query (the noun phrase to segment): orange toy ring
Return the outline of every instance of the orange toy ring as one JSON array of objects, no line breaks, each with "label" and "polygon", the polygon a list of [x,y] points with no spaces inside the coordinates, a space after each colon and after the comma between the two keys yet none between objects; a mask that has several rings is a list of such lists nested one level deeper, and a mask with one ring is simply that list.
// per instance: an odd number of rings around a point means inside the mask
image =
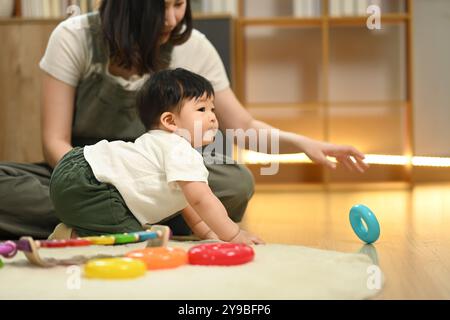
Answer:
[{"label": "orange toy ring", "polygon": [[125,256],[129,258],[138,259],[142,261],[146,264],[148,270],[164,269],[175,268],[182,265],[187,264],[188,260],[187,252],[180,248],[158,247],[153,248],[148,248],[135,250],[128,253]]}]

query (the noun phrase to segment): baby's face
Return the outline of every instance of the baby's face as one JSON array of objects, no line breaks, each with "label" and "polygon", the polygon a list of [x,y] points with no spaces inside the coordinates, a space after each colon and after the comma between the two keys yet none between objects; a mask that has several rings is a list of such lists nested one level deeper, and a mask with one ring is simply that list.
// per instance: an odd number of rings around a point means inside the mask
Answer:
[{"label": "baby's face", "polygon": [[219,127],[217,119],[214,112],[215,106],[214,108],[213,98],[207,98],[206,95],[198,99],[192,99],[185,102],[175,120],[178,128],[177,133],[186,138],[194,148],[200,147],[212,143]]}]

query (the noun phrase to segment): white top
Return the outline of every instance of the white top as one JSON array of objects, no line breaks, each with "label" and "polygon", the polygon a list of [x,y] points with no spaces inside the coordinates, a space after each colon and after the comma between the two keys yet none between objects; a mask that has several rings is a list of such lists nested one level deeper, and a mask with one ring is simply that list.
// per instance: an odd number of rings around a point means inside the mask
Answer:
[{"label": "white top", "polygon": [[201,154],[193,148],[188,141],[178,135],[161,130],[151,130],[137,139],[134,143],[130,142],[116,141],[110,142],[103,140],[94,145],[84,147],[84,155],[98,181],[114,185],[122,196],[127,206],[142,225],[157,223],[185,208],[188,204],[176,181],[199,181],[208,183],[208,172],[204,164]]},{"label": "white top", "polygon": [[[90,39],[88,37],[89,24],[87,15],[81,15],[76,17],[70,18],[60,23],[51,34],[45,53],[39,64],[41,69],[57,79],[75,87],[95,70],[98,72],[102,69],[100,64],[92,64],[93,50]],[[223,90],[229,87],[229,81],[222,60],[214,47],[206,37],[200,32],[194,29],[189,39],[184,44],[174,47],[172,55],[172,60],[169,68],[173,69],[180,67],[201,75],[211,82],[216,92]],[[121,84],[124,89],[132,91],[139,90],[147,79],[150,75],[138,76],[133,76],[128,80],[108,73],[108,75],[118,83]]]}]

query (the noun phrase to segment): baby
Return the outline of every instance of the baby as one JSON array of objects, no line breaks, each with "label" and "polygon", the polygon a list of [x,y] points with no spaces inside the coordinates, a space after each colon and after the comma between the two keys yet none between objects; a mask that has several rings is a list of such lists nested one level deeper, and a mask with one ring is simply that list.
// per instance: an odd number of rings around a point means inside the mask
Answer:
[{"label": "baby", "polygon": [[208,186],[208,172],[204,164],[202,155],[195,149],[213,142],[219,126],[214,111],[214,92],[212,86],[205,78],[183,69],[161,71],[153,75],[138,93],[137,102],[138,113],[147,131],[133,143],[120,141],[109,142],[104,140],[94,145],[81,148],[77,147],[65,155],[56,167],[51,177],[50,194],[57,216],[64,223],[56,228],[68,227],[72,237],[141,231],[153,224],[161,224],[181,210],[183,217],[196,236],[202,239],[218,239],[228,242],[252,244],[262,244],[262,240],[256,236],[243,230],[229,218],[225,208]]}]

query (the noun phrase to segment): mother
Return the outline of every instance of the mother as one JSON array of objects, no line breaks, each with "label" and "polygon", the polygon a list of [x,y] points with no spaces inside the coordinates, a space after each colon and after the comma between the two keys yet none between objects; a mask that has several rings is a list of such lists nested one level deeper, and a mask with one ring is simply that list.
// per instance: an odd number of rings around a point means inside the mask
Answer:
[{"label": "mother", "polygon": [[[54,215],[53,208],[47,192],[52,169],[65,153],[74,147],[92,144],[103,139],[133,140],[144,132],[144,128],[136,116],[134,108],[135,93],[153,72],[166,68],[182,67],[202,75],[212,82],[216,93],[215,103],[217,116],[222,129],[274,129],[268,125],[252,118],[236,98],[230,87],[222,61],[214,48],[204,35],[192,28],[192,16],[189,0],[103,0],[99,12],[68,19],[60,24],[52,33],[45,54],[40,63],[43,73],[42,134],[46,164],[26,164],[0,163],[0,238],[28,235],[39,238],[47,237],[58,222]],[[254,190],[253,178],[246,168],[237,164],[228,165],[206,164],[210,174],[209,183],[213,191],[225,206],[231,218],[235,221],[241,220]],[[317,141],[296,134],[280,131],[280,152],[285,153],[305,152],[312,160],[333,168],[334,164],[327,160],[325,156],[333,156],[348,167],[364,171],[366,167],[362,160],[365,156],[351,146],[339,146]],[[174,233],[183,234],[189,231],[179,215],[166,222],[174,229]]]}]

